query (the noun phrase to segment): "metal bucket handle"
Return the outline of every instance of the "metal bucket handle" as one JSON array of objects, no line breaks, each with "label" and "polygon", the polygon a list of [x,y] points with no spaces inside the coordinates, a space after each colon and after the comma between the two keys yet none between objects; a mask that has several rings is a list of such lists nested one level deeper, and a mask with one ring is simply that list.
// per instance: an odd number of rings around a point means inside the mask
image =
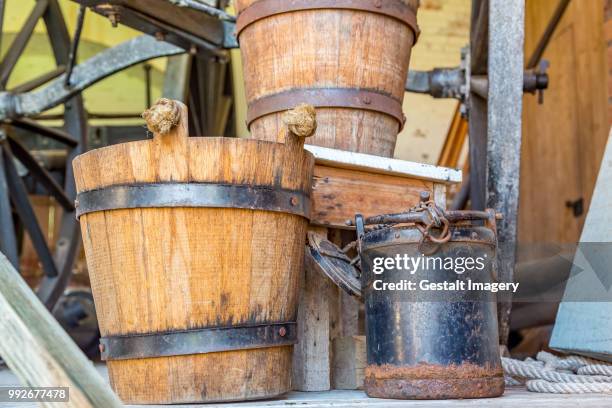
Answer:
[{"label": "metal bucket handle", "polygon": [[[439,246],[449,241],[452,237],[451,224],[469,221],[483,221],[485,226],[493,231],[497,236],[496,221],[501,219],[501,215],[490,209],[483,211],[446,211],[437,206],[430,198],[430,192],[421,192],[419,204],[402,213],[379,215],[366,218],[361,214],[356,214],[354,221],[348,221],[347,225],[355,227],[357,236],[355,244],[359,256],[362,251],[362,242],[367,232],[366,226],[373,225],[374,229],[399,224],[414,224],[422,234],[421,245],[428,241],[437,244],[433,252],[438,250]],[[354,264],[346,255],[344,251],[325,239],[309,234],[309,243],[306,249],[307,262],[311,262],[316,268],[321,273],[352,296],[361,297],[361,290],[357,276],[360,275]],[[437,235],[430,234],[432,229],[441,229],[441,233]]]}]

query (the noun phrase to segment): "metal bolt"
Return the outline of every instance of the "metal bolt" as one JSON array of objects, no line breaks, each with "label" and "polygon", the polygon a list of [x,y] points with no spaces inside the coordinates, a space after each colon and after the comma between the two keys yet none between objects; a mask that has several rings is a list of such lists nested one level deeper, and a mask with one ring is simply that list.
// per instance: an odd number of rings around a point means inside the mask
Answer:
[{"label": "metal bolt", "polygon": [[292,206],[296,206],[298,205],[298,201],[297,197],[293,196],[290,199],[290,203]]},{"label": "metal bolt", "polygon": [[285,336],[287,332],[285,327],[281,327],[279,330],[279,336],[283,337]]},{"label": "metal bolt", "polygon": [[421,191],[420,196],[421,203],[422,202],[426,202],[430,200],[430,192],[428,191]]},{"label": "metal bolt", "polygon": [[377,0],[374,2],[374,6],[377,8],[381,8],[382,6],[382,0]]},{"label": "metal bolt", "polygon": [[365,96],[363,100],[364,104],[368,105],[372,104],[370,103],[372,102],[370,97],[369,96]]},{"label": "metal bolt", "polygon": [[156,33],[155,31],[154,37],[159,41],[165,41],[165,37],[166,37],[165,33],[161,31],[157,31]]}]

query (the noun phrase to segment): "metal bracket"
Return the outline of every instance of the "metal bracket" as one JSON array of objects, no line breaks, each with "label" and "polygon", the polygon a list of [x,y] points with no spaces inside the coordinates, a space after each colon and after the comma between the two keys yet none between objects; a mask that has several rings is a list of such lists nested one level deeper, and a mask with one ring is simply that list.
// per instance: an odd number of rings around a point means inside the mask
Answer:
[{"label": "metal bracket", "polygon": [[[409,71],[405,87],[406,91],[414,93],[428,94],[434,98],[453,98],[465,103],[469,96],[470,91],[487,100],[489,83],[487,75],[477,75],[471,76],[469,70],[469,51],[466,46],[462,51],[462,63],[460,67],[446,68],[435,68],[430,71]],[[540,104],[543,100],[543,91],[547,89],[549,81],[546,71],[549,65],[548,61],[542,60],[538,68],[525,70],[523,77],[523,92],[533,94],[537,92]],[[462,114],[466,112],[466,108],[462,106]]]},{"label": "metal bracket", "polygon": [[162,183],[160,184],[145,184],[117,185],[104,188],[86,191],[79,193],[75,202],[77,218],[87,213],[119,209],[142,208],[187,207],[226,208],[238,208],[279,212],[297,215],[310,219],[310,198],[301,191],[275,189],[265,186],[204,183]]},{"label": "metal bracket", "polygon": [[102,337],[100,341],[101,360],[117,360],[151,358],[183,355],[200,354],[236,350],[242,350],[274,347],[289,346],[297,343],[297,329],[295,321],[271,324],[197,329],[180,331],[170,331],[157,333]]}]

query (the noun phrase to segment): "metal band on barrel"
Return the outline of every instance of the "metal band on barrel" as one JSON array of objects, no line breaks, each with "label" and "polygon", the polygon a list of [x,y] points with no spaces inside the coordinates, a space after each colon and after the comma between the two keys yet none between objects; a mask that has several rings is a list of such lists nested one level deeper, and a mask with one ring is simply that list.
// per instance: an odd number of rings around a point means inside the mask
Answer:
[{"label": "metal band on barrel", "polygon": [[309,88],[307,89],[295,89],[274,94],[264,96],[251,102],[248,106],[247,119],[247,128],[255,120],[269,114],[289,110],[302,103],[306,103],[319,108],[348,108],[368,110],[386,114],[398,120],[400,130],[402,129],[405,121],[401,103],[397,100],[382,93],[349,88]]},{"label": "metal band on barrel", "polygon": [[217,352],[286,346],[292,345],[297,342],[296,322],[280,323],[238,327],[209,328],[179,331],[172,331],[157,333],[102,337],[100,341],[101,360],[116,360],[150,358],[169,356],[212,353]]},{"label": "metal band on barrel", "polygon": [[84,191],[78,194],[75,204],[77,218],[84,214],[101,211],[121,209],[179,207],[234,208],[271,211],[298,215],[310,219],[310,198],[301,191],[274,189],[268,187],[244,185],[204,183],[159,183],[157,184],[144,184],[116,185],[94,190]]},{"label": "metal band on barrel", "polygon": [[399,20],[410,27],[414,34],[415,44],[419,36],[420,32],[418,27],[416,15],[415,11],[401,0],[285,0],[259,0],[249,6],[240,13],[237,20],[236,29],[237,36],[239,37],[241,31],[254,22],[271,16],[285,13],[305,10],[328,9],[340,9],[362,11],[384,15]]}]

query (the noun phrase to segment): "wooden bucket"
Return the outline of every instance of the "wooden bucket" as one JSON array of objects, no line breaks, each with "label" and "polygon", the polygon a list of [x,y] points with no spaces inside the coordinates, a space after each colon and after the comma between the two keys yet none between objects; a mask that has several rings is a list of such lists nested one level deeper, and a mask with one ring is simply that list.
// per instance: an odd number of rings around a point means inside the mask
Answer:
[{"label": "wooden bucket", "polygon": [[155,134],[153,139],[115,145],[91,151],[76,158],[73,163],[78,192],[77,208],[101,333],[101,353],[107,363],[112,387],[126,404],[184,403],[243,400],[275,397],[290,390],[292,351],[296,338],[295,320],[309,211],[309,199],[314,158],[303,150],[303,139],[291,134],[285,144],[254,140],[212,137],[187,137],[187,108],[179,102],[180,123],[166,135]]},{"label": "wooden bucket", "polygon": [[247,122],[252,138],[275,141],[281,123],[280,114],[301,101],[317,107],[318,130],[309,143],[321,146],[388,157],[393,156],[397,135],[405,121],[402,108],[411,50],[418,35],[416,20],[417,0],[236,0],[235,5],[239,14],[236,28],[241,50],[248,107]]}]

